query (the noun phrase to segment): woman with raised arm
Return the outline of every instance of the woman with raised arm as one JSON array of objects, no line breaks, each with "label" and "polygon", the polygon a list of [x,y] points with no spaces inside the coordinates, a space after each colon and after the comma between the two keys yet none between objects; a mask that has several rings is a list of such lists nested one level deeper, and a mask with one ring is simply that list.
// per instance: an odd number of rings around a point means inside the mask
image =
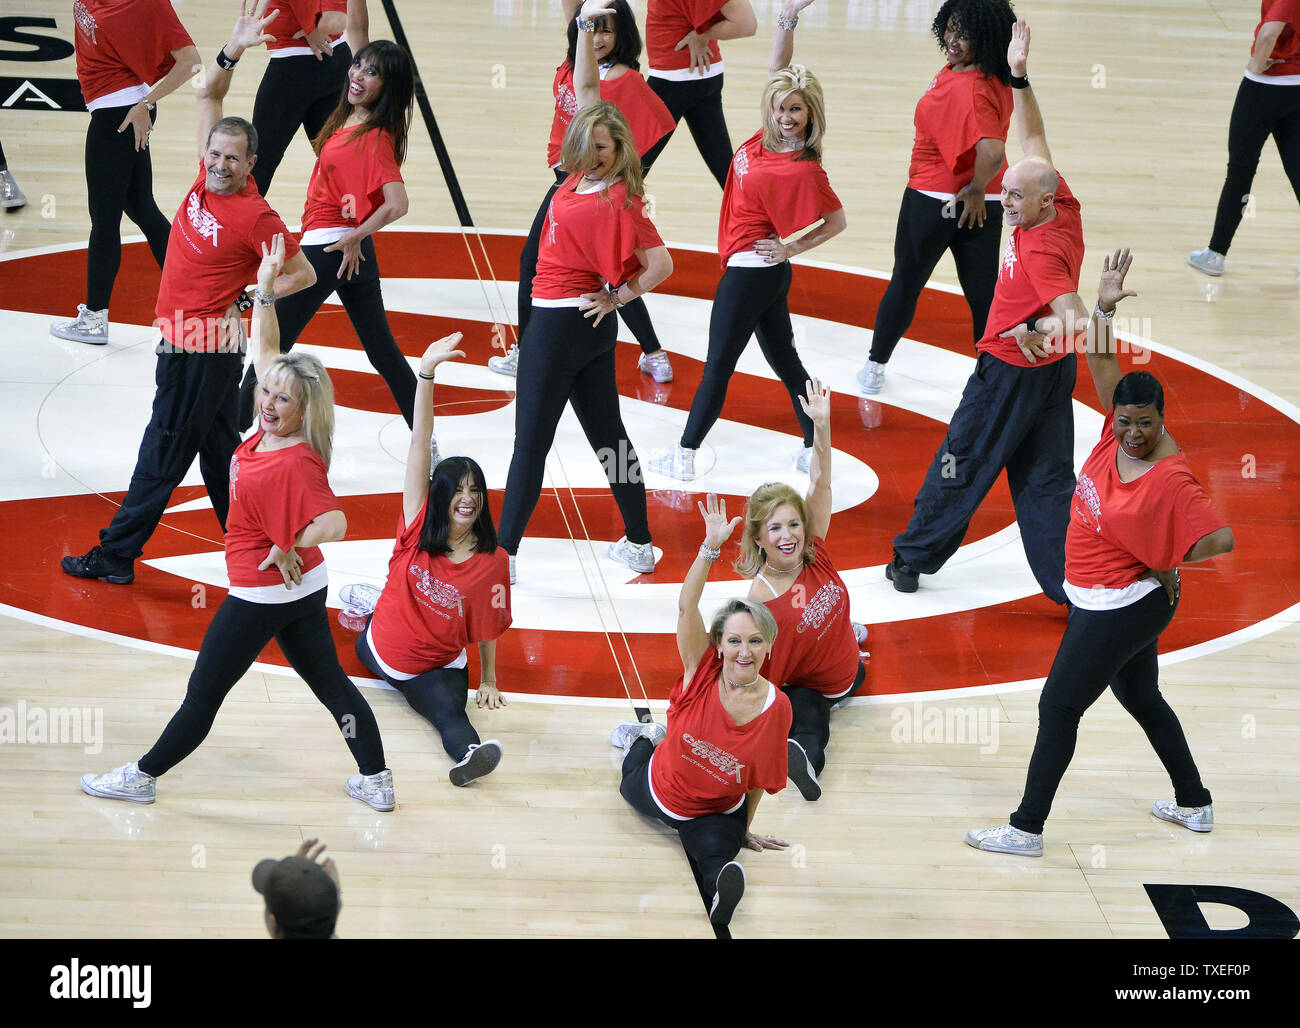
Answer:
[{"label": "woman with raised arm", "polygon": [[1039,701],[1039,727],[1022,801],[1007,825],[967,833],[966,842],[977,849],[1041,857],[1044,825],[1057,789],[1073,755],[1080,719],[1108,686],[1142,728],[1173,783],[1175,799],[1156,801],[1151,810],[1156,817],[1202,833],[1213,829],[1212,799],[1202,781],[1177,717],[1158,690],[1157,641],[1176,613],[1180,590],[1178,564],[1203,561],[1232,550],[1233,533],[1193,475],[1175,440],[1165,429],[1163,391],[1157,379],[1145,372],[1120,373],[1111,323],[1117,303],[1135,294],[1123,288],[1132,257],[1124,249],[1105,259],[1086,355],[1101,405],[1107,414],[1100,440],[1078,474],[1066,542],[1065,591],[1072,605],[1069,621]]},{"label": "woman with raised arm", "polygon": [[81,787],[89,795],[149,804],[155,801],[156,779],[186,758],[206,739],[224,699],[272,639],[336,721],[361,772],[346,781],[347,794],[382,812],[396,807],[392,775],[386,766],[380,733],[371,708],[340,666],[329,628],[325,603],[328,575],[319,546],[344,538],[347,521],[327,481],[334,422],[332,385],[319,359],[302,353],[278,356],[278,332],[272,287],[284,264],[284,236],[276,235],[259,268],[249,350],[259,380],[258,430],[238,447],[230,463],[230,510],[226,525],[225,552],[230,589],[207,630],[182,705],[152,748],[137,761],[101,775],[83,775]]},{"label": "woman with raised arm", "polygon": [[[578,46],[577,16],[583,0],[564,0],[568,43],[566,59],[557,68],[553,88],[556,106],[547,151],[548,163],[556,178],[540,205],[521,254],[518,299],[518,338],[523,339],[532,311],[532,283],[536,273],[541,234],[551,199],[567,175],[560,158],[564,133],[579,107],[573,79],[590,77],[591,71],[585,63],[594,60],[599,66],[599,98],[614,104],[628,121],[637,155],[642,155],[675,126],[671,115],[640,73],[641,36],[627,0],[610,0],[604,5],[606,13],[592,15],[597,24],[592,36],[592,47]],[[662,383],[673,380],[671,361],[658,339],[644,301],[638,297],[620,307],[618,315],[631,331],[643,350],[637,368]],[[502,374],[517,375],[518,347],[516,343],[504,355],[489,358],[488,368]]]},{"label": "woman with raised arm", "polygon": [[[717,288],[710,319],[708,351],[703,375],[679,442],[655,455],[649,462],[651,470],[685,482],[696,478],[695,456],[705,437],[721,415],[730,378],[751,337],[756,334],[765,359],[787,389],[802,436],[802,446],[793,456],[796,468],[807,473],[813,445],[813,424],[799,404],[808,375],[796,350],[788,304],[792,275],[789,258],[826,242],[846,228],[845,214],[820,162],[826,122],[821,84],[803,65],[791,65],[797,14],[813,0],[787,4],[778,18],[769,78],[761,104],[763,127],[736,151],[727,180],[719,223],[718,251],[724,273]],[[817,225],[797,239],[782,240]]]},{"label": "woman with raised arm", "polygon": [[481,664],[476,706],[495,709],[507,703],[497,687],[496,641],[511,624],[509,569],[505,550],[498,546],[483,471],[473,459],[461,456],[441,458],[430,477],[435,368],[442,363],[465,355],[455,348],[463,336],[457,332],[431,344],[421,359],[416,397],[416,409],[403,486],[403,506],[384,590],[368,585],[345,586],[340,598],[350,607],[372,613],[356,643],[356,653],[364,665],[403,694],[411,706],[435,727],[453,764],[448,774],[453,785],[464,786],[496,769],[503,752],[498,740],[481,741],[466,713],[469,683],[467,646],[477,643]]},{"label": "woman with raised arm", "polygon": [[673,827],[679,834],[713,926],[727,926],[744,891],[746,874],[735,858],[743,846],[757,851],[786,848],[787,842],[749,831],[763,791],[775,794],[784,788],[787,775],[786,741],[791,723],[790,700],[759,672],[778,635],[776,620],[763,604],[736,598],[716,609],[707,630],[698,608],[709,570],[741,518],[727,519],[725,502],[708,493],[707,504],[698,504],[705,523],[705,538],[679,594],[676,640],[683,671],[670,693],[666,725],[625,723],[612,732],[611,744],[625,750],[620,793],[639,813]]},{"label": "woman with raised arm", "polygon": [[672,259],[643,207],[640,163],[628,122],[614,105],[601,99],[593,42],[601,0],[589,0],[578,22],[578,53],[574,84],[579,110],[565,132],[560,158],[570,173],[551,198],[532,291],[533,313],[521,346],[514,447],[501,513],[500,543],[511,556],[512,582],[518,547],[541,492],[546,459],[565,405],[570,402],[591,446],[600,458],[624,524],[624,537],[609,546],[609,557],[639,573],[652,573],[656,562],[648,525],[645,488],[638,459],[622,421],[615,370],[616,320],[608,315],[662,283],[672,271]]}]

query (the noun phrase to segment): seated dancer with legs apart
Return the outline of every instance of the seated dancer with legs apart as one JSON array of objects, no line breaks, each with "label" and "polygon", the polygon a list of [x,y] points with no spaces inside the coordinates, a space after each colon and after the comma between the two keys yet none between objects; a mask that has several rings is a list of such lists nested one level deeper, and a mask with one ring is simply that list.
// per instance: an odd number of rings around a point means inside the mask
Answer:
[{"label": "seated dancer with legs apart", "polygon": [[1072,604],[1069,621],[1039,700],[1039,727],[1021,803],[1006,825],[967,833],[966,842],[977,849],[1041,857],[1044,824],[1062,778],[1074,754],[1080,718],[1109,686],[1125,710],[1138,721],[1173,783],[1175,799],[1156,801],[1151,814],[1199,833],[1213,828],[1212,797],[1203,784],[1178,718],[1158,690],[1158,639],[1174,617],[1180,596],[1179,564],[1204,561],[1233,549],[1233,533],[1191,471],[1175,440],[1165,429],[1163,389],[1148,372],[1120,373],[1111,321],[1118,301],[1136,295],[1123,289],[1131,258],[1127,249],[1105,259],[1087,357],[1101,406],[1107,413],[1099,442],[1083,465],[1073,499],[1066,545],[1065,590]]},{"label": "seated dancer with legs apart", "polygon": [[[547,215],[532,292],[534,309],[521,345],[514,446],[502,508],[499,542],[509,554],[514,582],[514,558],[541,492],[546,462],[561,414],[569,401],[592,448],[601,456],[606,476],[623,519],[625,536],[610,546],[609,557],[641,574],[655,570],[640,464],[622,421],[616,377],[616,310],[659,285],[672,271],[672,259],[643,208],[640,164],[627,121],[613,104],[601,100],[593,51],[594,17],[580,18],[574,86],[580,108],[565,133],[560,157],[571,173],[554,194]],[[600,0],[589,0],[588,6],[598,9]]]},{"label": "seated dancer with legs apart", "polygon": [[430,471],[430,443],[434,420],[434,376],[437,365],[465,354],[455,348],[462,334],[456,333],[431,344],[420,361],[415,414],[403,488],[403,510],[383,592],[370,585],[351,585],[343,589],[341,599],[350,607],[373,612],[355,646],[364,665],[402,693],[413,708],[435,726],[454,765],[449,772],[452,784],[462,787],[496,769],[503,751],[498,740],[481,741],[466,715],[469,676],[466,646],[478,644],[481,668],[476,705],[495,709],[506,704],[496,682],[496,640],[511,624],[509,569],[506,551],[498,546],[483,473],[477,462],[467,457],[445,457]]},{"label": "seated dancer with legs apart", "polygon": [[[575,75],[590,76],[589,67],[577,72],[577,62],[592,59],[599,64],[600,98],[614,104],[627,120],[638,156],[675,127],[667,108],[646,83],[639,70],[641,39],[634,16],[626,0],[611,0],[603,5],[609,13],[592,13],[596,23],[590,55],[587,46],[579,47],[577,15],[582,0],[565,0],[565,13],[568,20],[568,51],[565,61],[557,68],[554,83],[555,109],[546,158],[556,177],[538,210],[521,254],[518,296],[518,337],[523,339],[532,313],[532,285],[536,272],[541,235],[552,198],[568,175],[560,159],[564,132],[579,108],[574,86]],[[637,368],[662,384],[673,380],[670,359],[657,338],[644,301],[639,297],[623,305],[617,312],[643,349]],[[488,368],[502,374],[517,375],[518,353],[517,343],[501,356],[489,358]]]},{"label": "seated dancer with legs apart", "polygon": [[320,360],[303,353],[279,356],[272,286],[284,263],[284,236],[276,236],[258,271],[250,350],[259,383],[259,429],[239,446],[230,462],[230,512],[224,547],[230,588],[207,630],[181,706],[151,749],[137,761],[101,775],[85,774],[80,784],[90,796],[154,803],[156,779],[180,763],[205,740],[226,697],[272,639],[334,718],[361,772],[346,781],[346,793],[382,812],[395,809],[392,774],[386,767],[380,732],[370,707],[340,666],[329,628],[325,600],[329,579],[319,545],[344,538],[347,522],[327,479],[334,421],[333,388]]},{"label": "seated dancer with legs apart", "polygon": [[[763,127],[735,152],[726,184],[719,224],[718,251],[724,272],[712,305],[705,369],[679,442],[649,459],[650,470],[685,482],[696,478],[696,452],[721,414],[731,376],[752,335],[756,334],[765,359],[787,389],[802,436],[802,447],[792,455],[796,468],[807,473],[813,445],[813,426],[799,402],[809,377],[795,348],[788,303],[792,274],[789,258],[824,243],[847,227],[845,215],[820,162],[825,120],[821,83],[801,65],[791,65],[797,13],[813,0],[787,3],[778,19],[769,79],[762,98]],[[820,222],[820,226],[785,244],[781,240]]]},{"label": "seated dancer with legs apart", "polygon": [[759,672],[778,635],[777,623],[765,605],[741,598],[728,601],[716,611],[707,630],[698,607],[710,567],[742,518],[727,519],[725,503],[709,493],[707,506],[698,504],[705,521],[705,540],[683,583],[678,602],[677,647],[684,671],[670,692],[666,726],[633,722],[619,725],[611,735],[612,745],[625,749],[620,794],[640,813],[677,830],[713,926],[727,926],[745,889],[745,871],[735,859],[743,846],[757,851],[786,848],[784,840],[754,834],[749,830],[763,792],[778,793],[787,780],[787,740],[791,723],[791,701]]}]

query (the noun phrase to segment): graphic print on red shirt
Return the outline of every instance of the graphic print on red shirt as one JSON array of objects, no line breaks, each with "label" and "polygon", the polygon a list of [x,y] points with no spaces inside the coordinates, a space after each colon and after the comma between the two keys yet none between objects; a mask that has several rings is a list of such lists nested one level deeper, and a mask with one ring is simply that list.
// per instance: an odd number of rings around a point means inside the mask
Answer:
[{"label": "graphic print on red shirt", "polygon": [[[1261,20],[1255,31],[1256,41],[1261,27],[1267,22],[1285,22],[1286,24],[1276,42],[1270,56],[1283,62],[1267,68],[1263,74],[1267,76],[1300,75],[1300,0],[1261,0]],[[1252,57],[1256,48],[1252,43]]]},{"label": "graphic print on red shirt", "polygon": [[75,0],[73,6],[77,74],[83,97],[89,107],[98,99],[135,86],[151,86],[166,76],[176,64],[171,52],[192,46],[193,42],[168,0]]},{"label": "graphic print on red shirt", "polygon": [[[719,13],[728,0],[648,0],[645,32],[648,63],[652,75],[658,71],[678,71],[690,69],[690,47],[675,48],[682,38],[692,31],[702,32],[725,18]],[[710,40],[708,47],[711,68],[721,64],[721,52],[717,42]]]},{"label": "graphic print on red shirt", "polygon": [[301,227],[303,233],[319,228],[356,227],[366,221],[383,202],[383,184],[404,181],[396,159],[392,137],[383,129],[369,129],[357,134],[356,126],[337,129],[322,147],[310,179]]},{"label": "graphic print on red shirt", "polygon": [[[675,123],[667,107],[648,85],[638,70],[630,69],[616,78],[600,80],[600,99],[614,104],[628,123],[637,155],[641,156],[675,128]],[[547,150],[548,167],[559,165],[564,133],[578,111],[578,102],[573,85],[573,69],[566,61],[557,67],[553,88],[555,108]]]},{"label": "graphic print on red shirt", "polygon": [[[935,77],[917,104],[914,120],[916,130],[907,185],[914,190],[954,194],[964,188],[973,177],[977,143],[986,137],[1006,142],[1014,101],[1010,87],[976,69],[958,74],[946,65]],[[983,190],[986,196],[1000,195],[1002,174],[1007,166],[1005,156],[998,171]]]}]

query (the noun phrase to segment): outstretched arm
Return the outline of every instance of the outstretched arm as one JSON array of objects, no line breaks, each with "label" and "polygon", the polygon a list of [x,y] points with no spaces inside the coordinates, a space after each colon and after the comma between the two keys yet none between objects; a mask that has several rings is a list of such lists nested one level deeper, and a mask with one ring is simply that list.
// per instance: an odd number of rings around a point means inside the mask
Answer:
[{"label": "outstretched arm", "polygon": [[579,16],[579,28],[575,47],[574,90],[579,111],[601,101],[599,71],[594,52],[594,30],[583,29],[584,25],[604,16],[613,16],[613,12],[607,8],[604,0],[587,0],[583,3]]},{"label": "outstretched arm", "polygon": [[263,259],[257,273],[257,288],[252,316],[249,344],[249,358],[258,382],[264,381],[270,364],[280,355],[279,343],[280,335],[278,321],[274,304],[274,285],[284,265],[285,242],[282,234],[275,234],[270,246],[262,244]]},{"label": "outstretched arm", "polygon": [[222,117],[222,103],[229,89],[233,73],[233,64],[241,58],[245,50],[273,40],[273,36],[264,31],[278,12],[273,10],[268,14],[264,14],[268,0],[240,0],[240,15],[236,21],[229,40],[222,49],[225,57],[232,64],[230,68],[222,67],[218,57],[204,74],[202,83],[196,94],[198,152],[202,159],[211,129]]},{"label": "outstretched arm", "polygon": [[817,378],[806,382],[806,397],[798,397],[801,406],[814,425],[814,443],[809,472],[810,484],[805,500],[809,519],[808,530],[810,539],[816,537],[825,538],[829,530],[832,508],[831,479],[831,441],[829,393]]},{"label": "outstretched arm", "polygon": [[367,5],[367,0],[348,0],[347,7],[347,23],[346,34],[349,47],[354,54],[369,44],[369,23]]},{"label": "outstretched arm", "polygon": [[795,28],[799,12],[810,5],[814,0],[786,0],[777,18],[777,27],[774,35],[773,50],[768,73],[773,74],[789,66],[793,58]]},{"label": "outstretched arm", "polygon": [[[1031,86],[1023,88],[1013,88],[1014,104],[1013,118],[1024,155],[1028,157],[1039,157],[1051,163],[1051,156],[1047,145],[1044,122]],[[1030,28],[1024,19],[1018,19],[1013,26],[1011,42],[1008,49],[1008,62],[1013,78],[1027,78],[1027,61],[1030,39]]]},{"label": "outstretched arm", "polygon": [[466,356],[457,347],[462,338],[462,333],[456,332],[430,344],[421,359],[417,380],[417,389],[414,401],[414,413],[403,488],[403,513],[406,525],[410,525],[427,500],[431,467],[430,443],[434,426],[434,376],[436,367],[443,362]]},{"label": "outstretched arm", "polygon": [[1120,300],[1137,294],[1123,289],[1124,281],[1132,262],[1130,250],[1124,249],[1104,258],[1102,274],[1098,289],[1097,311],[1101,313],[1092,319],[1086,353],[1088,365],[1102,410],[1109,411],[1112,405],[1114,391],[1123,374],[1118,362],[1111,316]]},{"label": "outstretched arm", "polygon": [[[720,500],[714,493],[708,493],[705,503],[697,504],[706,524],[704,542],[685,578],[680,592],[677,626],[677,643],[684,670],[689,675],[710,645],[708,632],[699,611],[699,602],[712,565],[719,555],[720,550],[742,519],[740,515],[727,521],[725,500]],[[714,551],[706,555],[705,550]]]}]

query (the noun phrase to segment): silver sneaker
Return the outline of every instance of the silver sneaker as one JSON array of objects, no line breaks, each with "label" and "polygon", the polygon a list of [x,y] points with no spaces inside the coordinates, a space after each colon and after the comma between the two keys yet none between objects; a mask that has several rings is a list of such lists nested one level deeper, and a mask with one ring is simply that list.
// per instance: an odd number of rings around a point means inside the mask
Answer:
[{"label": "silver sneaker", "polygon": [[886,365],[869,360],[863,368],[857,373],[857,380],[863,393],[870,395],[878,394],[883,386]]},{"label": "silver sneaker", "polygon": [[376,608],[381,592],[380,588],[368,583],[356,583],[343,587],[339,595],[340,601],[349,609],[365,614],[373,613]]},{"label": "silver sneaker", "polygon": [[356,775],[347,779],[345,788],[349,795],[365,803],[376,811],[387,812],[395,809],[395,796],[392,771],[387,769],[377,774],[370,776]]},{"label": "silver sneaker", "polygon": [[860,648],[867,643],[869,636],[869,631],[868,627],[861,623],[855,622],[851,622],[857,644]]},{"label": "silver sneaker", "polygon": [[436,435],[431,435],[430,442],[430,468],[431,472],[437,467],[441,460],[439,449],[437,444]]},{"label": "silver sneaker", "polygon": [[27,205],[27,199],[9,171],[0,172],[0,209],[16,209]]},{"label": "silver sneaker", "polygon": [[509,578],[510,584],[513,585],[517,582],[516,555],[508,555]]},{"label": "silver sneaker", "polygon": [[86,794],[103,798],[119,799],[137,803],[150,804],[154,803],[156,797],[155,778],[140,771],[137,763],[133,762],[102,775],[86,774],[81,777],[81,787]]},{"label": "silver sneaker", "polygon": [[500,762],[503,750],[499,741],[489,740],[480,744],[471,745],[465,757],[449,770],[449,778],[454,786],[463,787],[493,771]]},{"label": "silver sneaker", "polygon": [[607,555],[614,561],[624,565],[637,572],[644,574],[653,573],[655,566],[655,555],[652,543],[640,544],[633,544],[624,537],[617,542],[610,544]]},{"label": "silver sneaker", "polygon": [[626,753],[639,738],[647,738],[656,747],[666,739],[666,727],[656,722],[645,723],[637,722],[620,723],[611,733],[610,740],[612,746]]},{"label": "silver sneaker", "polygon": [[1192,831],[1206,833],[1212,831],[1214,824],[1212,805],[1197,807],[1186,807],[1178,806],[1175,801],[1156,801],[1152,807],[1152,814],[1162,820],[1178,824]]},{"label": "silver sneaker", "polygon": [[109,331],[107,309],[100,311],[92,311],[83,304],[78,304],[78,316],[74,320],[54,323],[50,329],[51,335],[65,340],[82,342],[94,345],[107,345]]},{"label": "silver sneaker", "polygon": [[667,383],[673,381],[674,374],[668,354],[665,350],[661,349],[648,354],[643,353],[638,361],[638,368],[642,373],[650,374],[656,383]]},{"label": "silver sneaker", "polygon": [[518,344],[513,344],[505,354],[489,358],[488,366],[491,371],[513,377],[517,376],[519,356],[519,349]]},{"label": "silver sneaker", "polygon": [[1215,277],[1220,277],[1224,274],[1225,256],[1208,248],[1191,252],[1188,256],[1188,264],[1194,268],[1208,275]]},{"label": "silver sneaker", "polygon": [[1020,831],[1008,823],[996,828],[969,831],[965,838],[967,844],[977,849],[1023,856],[1038,857],[1043,856],[1043,835]]},{"label": "silver sneaker", "polygon": [[813,447],[803,447],[792,454],[791,459],[796,470],[806,474],[810,473],[811,458],[813,451]]},{"label": "silver sneaker", "polygon": [[646,465],[650,471],[681,481],[691,481],[696,477],[695,466],[696,450],[683,448],[679,443],[675,443],[670,447],[653,451]]}]

